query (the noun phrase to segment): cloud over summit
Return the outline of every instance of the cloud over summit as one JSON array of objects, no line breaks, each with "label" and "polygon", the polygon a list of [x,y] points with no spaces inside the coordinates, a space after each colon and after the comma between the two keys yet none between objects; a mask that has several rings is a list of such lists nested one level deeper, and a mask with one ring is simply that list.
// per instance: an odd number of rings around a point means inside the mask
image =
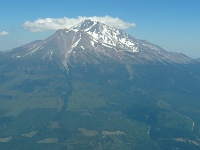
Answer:
[{"label": "cloud over summit", "polygon": [[9,35],[9,33],[5,31],[2,31],[1,33],[0,31],[0,35],[5,36],[5,35]]},{"label": "cloud over summit", "polygon": [[52,18],[38,19],[32,22],[31,21],[27,21],[23,23],[23,26],[28,29],[32,32],[41,32],[49,30],[56,30],[64,28],[69,28],[87,19],[93,20],[94,21],[98,21],[107,25],[115,28],[124,30],[125,29],[131,28],[136,26],[135,23],[132,23],[126,22],[118,18],[114,18],[109,16],[100,17],[96,16],[90,17],[79,16],[78,18],[69,18],[65,17],[61,18]]}]

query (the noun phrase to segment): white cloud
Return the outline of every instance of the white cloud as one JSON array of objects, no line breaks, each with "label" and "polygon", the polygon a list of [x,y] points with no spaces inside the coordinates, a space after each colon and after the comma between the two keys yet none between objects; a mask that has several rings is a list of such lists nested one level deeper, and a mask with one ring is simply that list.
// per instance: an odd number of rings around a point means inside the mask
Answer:
[{"label": "white cloud", "polygon": [[69,28],[85,20],[85,19],[89,19],[94,21],[98,21],[112,27],[119,29],[127,29],[133,27],[135,27],[135,23],[132,23],[126,22],[118,18],[114,18],[109,16],[100,17],[96,16],[90,17],[79,16],[78,18],[69,18],[65,17],[61,18],[52,18],[38,19],[32,22],[28,21],[24,22],[23,25],[24,27],[29,29],[32,32],[42,32],[48,30],[56,30],[64,28]]},{"label": "white cloud", "polygon": [[1,33],[0,31],[0,35],[5,36],[5,35],[9,35],[9,33],[5,31],[2,31]]}]

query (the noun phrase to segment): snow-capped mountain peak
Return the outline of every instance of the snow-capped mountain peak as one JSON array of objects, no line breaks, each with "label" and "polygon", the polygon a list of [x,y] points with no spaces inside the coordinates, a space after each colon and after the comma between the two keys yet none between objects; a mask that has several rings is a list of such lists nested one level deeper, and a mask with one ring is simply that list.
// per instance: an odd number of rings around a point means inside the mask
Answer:
[{"label": "snow-capped mountain peak", "polygon": [[97,21],[86,20],[75,26],[73,27],[69,30],[78,31],[84,31],[90,35],[95,42],[101,43],[105,46],[110,47],[112,47],[116,49],[122,49],[134,52],[138,52],[138,48],[134,41],[135,41],[135,39],[130,37],[127,33],[124,32],[114,28],[112,28],[104,24]]},{"label": "snow-capped mountain peak", "polygon": [[113,61],[126,64],[139,63],[145,63],[151,61],[158,61],[162,63],[168,62],[183,63],[187,63],[191,61],[191,59],[181,54],[175,53],[171,53],[164,50],[160,47],[143,40],[139,40],[134,38],[123,31],[110,27],[104,24],[97,21],[85,20],[79,24],[69,29],[61,29],[51,36],[44,40],[40,41],[33,42],[15,49],[11,51],[11,57],[17,59],[22,59],[26,57],[33,58],[33,59],[38,58],[42,60],[56,61],[60,60],[66,67],[70,62],[83,63],[96,63],[109,62]]},{"label": "snow-capped mountain peak", "polygon": [[92,21],[88,19],[89,20],[86,20],[82,22],[77,25],[72,27],[71,29],[76,29],[84,31],[87,31],[96,24],[100,23],[96,21]]}]

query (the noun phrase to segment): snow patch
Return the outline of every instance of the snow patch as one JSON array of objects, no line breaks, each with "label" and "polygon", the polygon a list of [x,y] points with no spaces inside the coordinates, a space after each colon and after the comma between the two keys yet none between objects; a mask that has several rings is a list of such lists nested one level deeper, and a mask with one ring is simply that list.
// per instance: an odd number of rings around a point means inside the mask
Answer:
[{"label": "snow patch", "polygon": [[192,129],[193,132],[194,128],[195,122],[193,120]]},{"label": "snow patch", "polygon": [[72,29],[72,31],[76,32],[80,31],[77,29]]},{"label": "snow patch", "polygon": [[30,55],[34,54],[37,50],[41,48],[39,45],[37,48],[36,46],[36,48],[32,50],[33,49],[29,49],[32,51],[28,53],[23,56],[24,57],[28,55]]},{"label": "snow patch", "polygon": [[22,56],[17,56],[14,58],[20,58]]},{"label": "snow patch", "polygon": [[111,46],[107,45],[103,43],[102,44],[102,45],[109,48],[114,48]]},{"label": "snow patch", "polygon": [[92,41],[90,41],[91,44],[94,48],[94,42]]},{"label": "snow patch", "polygon": [[51,51],[50,54],[50,59],[52,62],[52,57],[53,51]]},{"label": "snow patch", "polygon": [[81,37],[79,40],[74,43],[71,47],[73,48],[77,46],[81,39]]}]

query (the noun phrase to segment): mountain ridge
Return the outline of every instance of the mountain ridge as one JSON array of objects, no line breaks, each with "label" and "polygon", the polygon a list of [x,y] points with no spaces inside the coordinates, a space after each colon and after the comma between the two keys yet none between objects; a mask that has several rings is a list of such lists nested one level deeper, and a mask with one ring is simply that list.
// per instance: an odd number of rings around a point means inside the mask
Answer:
[{"label": "mountain ridge", "polygon": [[[44,40],[32,42],[23,46],[16,48],[4,53],[12,53],[11,57],[17,59],[21,57],[31,56],[40,51],[43,51],[42,57],[47,58],[47,55],[51,61],[55,53],[56,57],[60,57],[57,59],[62,59],[63,65],[68,66],[65,64],[70,63],[68,58],[73,58],[77,63],[76,57],[84,62],[84,61],[88,63],[87,58],[85,58],[83,53],[89,53],[89,55],[93,55],[98,58],[98,54],[104,56],[108,59],[112,59],[121,63],[144,63],[150,61],[157,61],[163,63],[191,63],[193,60],[186,55],[174,52],[168,52],[158,46],[143,40],[138,40],[124,32],[110,27],[97,21],[85,20],[79,24],[68,29],[61,29],[57,31],[52,35]],[[82,54],[82,58],[78,57]]]}]

